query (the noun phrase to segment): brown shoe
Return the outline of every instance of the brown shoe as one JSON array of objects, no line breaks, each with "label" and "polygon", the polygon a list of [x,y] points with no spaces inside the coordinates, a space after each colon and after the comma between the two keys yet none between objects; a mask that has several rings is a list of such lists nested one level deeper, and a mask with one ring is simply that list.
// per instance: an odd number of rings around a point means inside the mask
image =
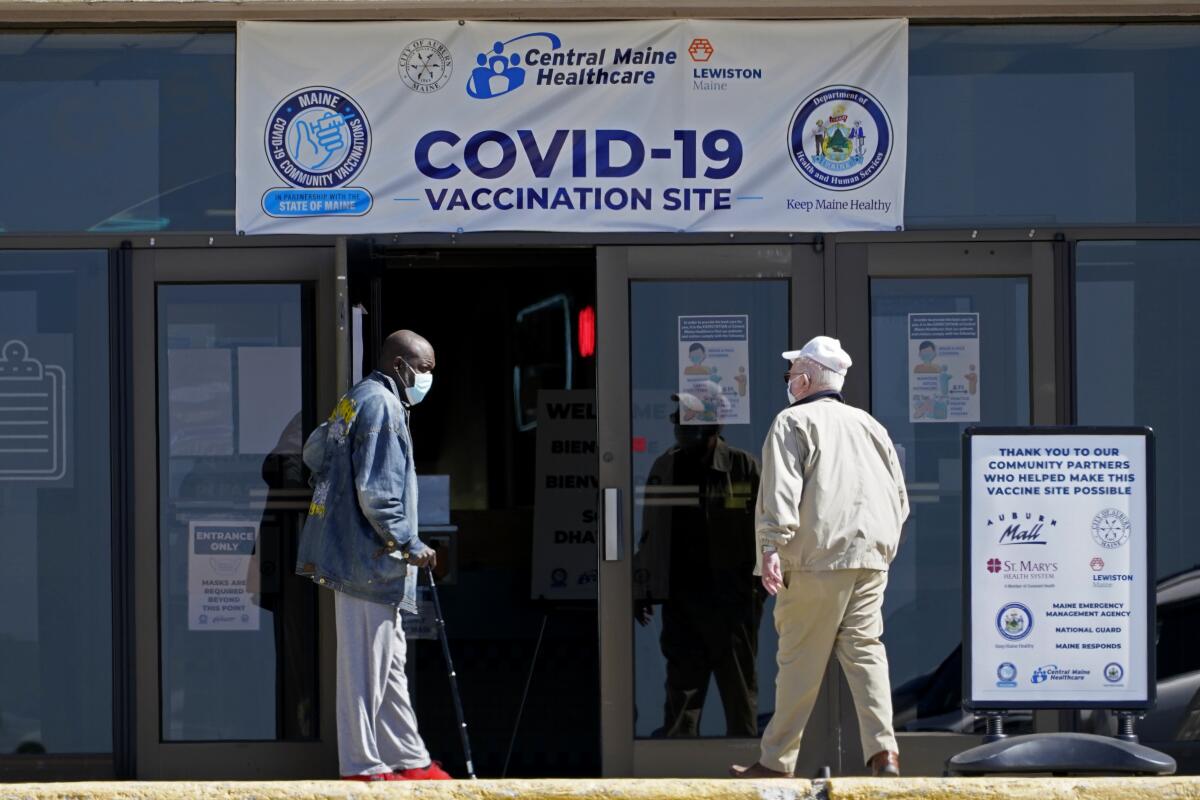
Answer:
[{"label": "brown shoe", "polygon": [[737,765],[732,765],[729,769],[729,775],[734,778],[745,779],[782,778],[790,778],[790,774],[769,769],[757,762],[749,767]]},{"label": "brown shoe", "polygon": [[872,756],[867,765],[871,768],[873,777],[900,777],[900,765],[898,753],[887,751],[882,751]]}]

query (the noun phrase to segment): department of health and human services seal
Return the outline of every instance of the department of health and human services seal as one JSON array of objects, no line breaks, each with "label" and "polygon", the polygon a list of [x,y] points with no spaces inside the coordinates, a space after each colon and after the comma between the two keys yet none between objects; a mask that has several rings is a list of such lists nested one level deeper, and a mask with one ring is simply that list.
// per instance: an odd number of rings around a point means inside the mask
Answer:
[{"label": "department of health and human services seal", "polygon": [[1007,604],[1001,608],[996,617],[996,627],[1001,636],[1010,641],[1019,641],[1025,639],[1032,630],[1034,619],[1033,615],[1029,608],[1022,604],[1013,602]]},{"label": "department of health and human services seal", "polygon": [[1100,546],[1107,549],[1114,549],[1123,545],[1128,541],[1131,530],[1131,524],[1128,516],[1118,509],[1109,508],[1103,510],[1096,514],[1091,525],[1093,539]]},{"label": "department of health and human services seal", "polygon": [[312,85],[284,97],[271,113],[265,131],[265,150],[274,172],[290,187],[267,190],[263,199],[263,210],[273,216],[363,215],[369,211],[372,200],[370,193],[360,188],[342,188],[362,172],[370,153],[371,135],[369,123],[360,105],[345,93],[330,87]]},{"label": "department of health and human services seal", "polygon": [[453,58],[450,49],[438,40],[423,38],[412,41],[406,46],[399,57],[398,70],[402,81],[413,91],[420,93],[432,93],[442,88],[449,80],[453,72]]},{"label": "department of health and human services seal", "polygon": [[882,104],[871,94],[857,87],[842,85],[831,85],[814,92],[798,106],[791,119],[788,130],[788,146],[792,163],[806,179],[817,186],[836,191],[855,189],[869,183],[887,166],[894,144],[890,118]]}]

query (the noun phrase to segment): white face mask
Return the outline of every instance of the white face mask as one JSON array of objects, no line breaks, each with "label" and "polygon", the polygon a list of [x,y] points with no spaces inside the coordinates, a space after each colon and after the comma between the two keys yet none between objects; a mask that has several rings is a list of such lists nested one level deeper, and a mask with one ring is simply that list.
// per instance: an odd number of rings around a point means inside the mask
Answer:
[{"label": "white face mask", "polygon": [[787,383],[786,390],[787,398],[789,406],[797,402],[799,398],[794,395],[791,388],[793,383],[795,382],[796,378],[794,378]]},{"label": "white face mask", "polygon": [[406,367],[413,373],[413,385],[404,387],[404,393],[410,405],[417,405],[422,401],[431,389],[433,382],[433,377],[432,373],[424,373],[418,372],[405,362]]}]

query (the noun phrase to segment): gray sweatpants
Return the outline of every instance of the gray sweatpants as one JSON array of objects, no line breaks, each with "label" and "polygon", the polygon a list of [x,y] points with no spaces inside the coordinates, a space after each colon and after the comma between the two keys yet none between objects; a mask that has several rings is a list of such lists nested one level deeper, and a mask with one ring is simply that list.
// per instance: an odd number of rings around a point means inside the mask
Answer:
[{"label": "gray sweatpants", "polygon": [[335,606],[337,645],[337,731],[340,774],[344,776],[387,773],[392,771],[424,767],[432,761],[419,733],[409,694],[405,670],[406,641],[401,622],[401,612],[392,606],[361,600],[335,591]]}]

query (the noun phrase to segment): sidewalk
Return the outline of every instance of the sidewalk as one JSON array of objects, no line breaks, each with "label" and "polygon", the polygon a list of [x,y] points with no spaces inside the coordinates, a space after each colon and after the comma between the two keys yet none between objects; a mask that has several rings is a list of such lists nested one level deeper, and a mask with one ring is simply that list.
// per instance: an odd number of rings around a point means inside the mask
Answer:
[{"label": "sidewalk", "polygon": [[405,798],[419,800],[665,800],[1200,800],[1200,777],[1169,777],[1163,778],[925,778],[889,780],[882,779],[836,778],[820,785],[806,780],[742,781],[706,779],[652,780],[585,779],[573,780],[495,780],[409,783],[393,782],[360,783],[335,781],[279,782],[118,782],[22,784],[0,784],[0,797],[4,800],[249,800],[315,800],[376,797]]}]

